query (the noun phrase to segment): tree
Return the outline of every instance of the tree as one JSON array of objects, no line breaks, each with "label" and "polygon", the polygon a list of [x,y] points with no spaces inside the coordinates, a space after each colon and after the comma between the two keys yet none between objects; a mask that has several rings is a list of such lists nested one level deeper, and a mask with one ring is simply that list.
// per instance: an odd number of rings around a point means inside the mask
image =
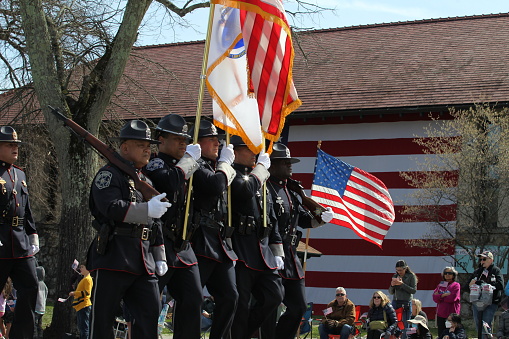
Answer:
[{"label": "tree", "polygon": [[404,206],[403,214],[410,219],[426,220],[432,223],[431,231],[424,239],[408,240],[410,245],[436,249],[451,257],[465,270],[470,272],[473,267],[466,267],[465,262],[456,260],[455,255],[450,253],[451,245],[461,249],[470,257],[473,265],[477,263],[476,254],[486,249],[496,248],[499,260],[496,264],[502,268],[509,252],[506,241],[508,232],[509,200],[509,108],[500,109],[486,104],[478,104],[467,110],[450,110],[451,120],[440,121],[436,119],[425,131],[426,137],[415,138],[415,142],[422,147],[427,156],[419,166],[419,172],[401,172],[401,176],[412,186],[418,188],[411,196],[418,203]]},{"label": "tree", "polygon": [[[114,96],[122,76],[133,45],[137,38],[139,28],[152,0],[120,0],[109,2],[97,0],[80,1],[72,0],[14,0],[0,3],[0,41],[3,47],[0,51],[0,62],[7,71],[7,75],[2,84],[5,89],[16,88],[14,97],[25,105],[27,96],[34,91],[37,99],[32,108],[22,111],[27,115],[17,116],[13,122],[36,122],[36,114],[42,111],[47,128],[44,132],[53,141],[48,158],[55,157],[57,161],[50,166],[60,192],[60,213],[48,213],[48,219],[57,216],[59,228],[59,246],[56,294],[64,297],[69,291],[68,276],[70,263],[77,257],[84,258],[93,235],[88,207],[88,190],[99,163],[95,153],[76,137],[67,131],[50,112],[48,105],[60,108],[62,112],[96,136],[102,128],[101,122]],[[57,338],[75,326],[69,304],[56,303],[49,335]],[[210,6],[208,1],[178,1],[156,0],[157,4],[169,12],[182,17],[194,10]]]}]

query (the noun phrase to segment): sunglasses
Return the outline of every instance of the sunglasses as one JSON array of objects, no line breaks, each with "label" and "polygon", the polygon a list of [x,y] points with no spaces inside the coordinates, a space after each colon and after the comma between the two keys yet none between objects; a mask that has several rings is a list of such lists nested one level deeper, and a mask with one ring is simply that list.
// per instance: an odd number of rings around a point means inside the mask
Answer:
[{"label": "sunglasses", "polygon": [[487,261],[487,258],[481,258],[480,261],[483,261],[481,262],[486,261]]},{"label": "sunglasses", "polygon": [[344,296],[347,294],[341,293],[337,293],[336,296]]},{"label": "sunglasses", "polygon": [[381,296],[373,296],[373,299],[381,299]]},{"label": "sunglasses", "polygon": [[444,272],[444,275],[454,275],[454,273],[452,272]]}]

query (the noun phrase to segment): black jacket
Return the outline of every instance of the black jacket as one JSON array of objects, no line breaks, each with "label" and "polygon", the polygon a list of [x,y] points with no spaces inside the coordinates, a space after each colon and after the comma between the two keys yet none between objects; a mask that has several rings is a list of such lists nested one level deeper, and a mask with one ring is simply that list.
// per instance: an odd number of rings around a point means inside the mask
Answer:
[{"label": "black jacket", "polygon": [[441,339],[445,336],[447,335],[451,339],[466,339],[466,333],[464,328],[462,327],[457,327],[454,332],[449,332],[449,329],[444,330],[444,331],[439,337],[439,339]]},{"label": "black jacket", "polygon": [[390,302],[383,307],[377,306],[379,307],[373,307],[369,309],[367,319],[368,317],[369,322],[374,321],[384,321],[384,313],[387,320],[388,328],[384,331],[389,331],[393,333],[397,326],[397,318],[396,313]]},{"label": "black jacket", "polygon": [[[232,239],[234,250],[240,260],[244,262],[248,268],[255,270],[273,270],[277,267],[273,253],[268,245],[282,243],[277,226],[277,220],[274,213],[269,193],[267,193],[267,220],[272,228],[268,236],[264,237],[260,237],[260,232],[263,232],[261,208],[262,195],[261,194],[262,183],[255,175],[251,174],[252,169],[238,164],[233,165],[237,173],[231,185],[233,221],[235,229]],[[247,233],[242,231],[241,222],[252,217],[254,228]]]},{"label": "black jacket", "polygon": [[184,171],[176,166],[178,160],[164,153],[159,152],[156,158],[151,159],[148,165],[144,168],[144,172],[149,176],[157,190],[162,193],[167,193],[166,197],[172,205],[161,218],[163,225],[163,232],[167,263],[169,267],[179,268],[195,265],[197,261],[195,254],[192,248],[189,244],[184,248],[178,252],[176,251],[174,241],[168,237],[168,232],[172,232],[175,237],[181,237],[181,233],[184,221],[184,214],[186,206],[185,200],[186,198],[186,181]]},{"label": "black jacket", "polygon": [[487,268],[488,275],[483,274],[484,270],[486,270],[482,266],[477,269],[470,277],[468,281],[469,283],[473,279],[480,283],[483,282],[487,283],[495,287],[493,294],[492,303],[498,305],[501,301],[504,289],[504,279],[500,269],[493,264]]},{"label": "black jacket", "polygon": [[[93,242],[89,250],[87,264],[87,268],[91,271],[102,269],[128,272],[134,274],[155,274],[155,261],[153,255],[154,247],[163,248],[163,243],[160,220],[148,218],[146,214],[139,218],[145,217],[148,222],[145,226],[151,229],[154,234],[152,239],[143,240],[139,237],[134,237],[123,235],[111,235],[105,253],[100,255],[96,251],[97,237]],[[140,192],[134,189],[134,182],[114,165],[108,164],[99,170],[91,186],[89,205],[92,214],[99,223],[107,223],[112,222],[112,227],[126,229],[140,228],[140,224],[130,223],[125,221],[132,202],[139,203],[143,202],[143,198]],[[142,176],[141,180],[146,179],[149,184],[151,182]]]},{"label": "black jacket", "polygon": [[[0,259],[22,258],[28,256],[28,252],[30,248],[30,244],[28,236],[37,233],[31,211],[25,174],[21,169],[13,165],[6,163],[0,163],[0,216],[2,216],[0,224],[0,240],[3,245],[0,248]],[[15,219],[17,217],[24,219]]]},{"label": "black jacket", "polygon": [[288,190],[286,184],[286,180],[281,180],[275,177],[271,176],[267,182],[267,188],[271,195],[275,214],[277,219],[278,230],[283,242],[283,247],[285,256],[284,263],[284,270],[278,271],[282,278],[298,280],[304,278],[304,274],[301,263],[297,255],[297,246],[302,236],[302,232],[297,230],[297,226],[304,228],[308,228],[312,227],[313,216],[304,208],[301,203],[295,192]]}]

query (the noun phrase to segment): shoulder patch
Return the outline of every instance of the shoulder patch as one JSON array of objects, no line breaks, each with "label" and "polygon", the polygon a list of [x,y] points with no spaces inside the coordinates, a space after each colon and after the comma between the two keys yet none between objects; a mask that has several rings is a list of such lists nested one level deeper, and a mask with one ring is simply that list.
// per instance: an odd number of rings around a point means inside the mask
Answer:
[{"label": "shoulder patch", "polygon": [[147,164],[146,169],[149,171],[153,171],[164,167],[164,162],[162,159],[158,158],[154,158]]},{"label": "shoulder patch", "polygon": [[108,171],[102,171],[98,173],[95,180],[95,184],[98,189],[103,189],[109,187],[111,182],[112,177],[112,173]]}]

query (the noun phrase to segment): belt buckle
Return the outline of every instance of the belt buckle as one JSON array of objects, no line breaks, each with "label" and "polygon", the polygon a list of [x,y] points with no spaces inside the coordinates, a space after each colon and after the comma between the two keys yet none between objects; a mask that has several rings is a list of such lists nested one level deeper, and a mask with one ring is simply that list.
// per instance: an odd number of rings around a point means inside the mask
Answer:
[{"label": "belt buckle", "polygon": [[19,218],[18,216],[14,216],[12,219],[12,221],[11,226],[13,227],[17,227],[19,223]]},{"label": "belt buckle", "polygon": [[296,234],[292,234],[294,235],[291,235],[291,244],[292,246],[296,244],[296,242],[297,238],[298,238]]},{"label": "belt buckle", "polygon": [[148,240],[149,238],[150,233],[150,229],[148,228],[144,228],[142,229],[141,240]]}]

